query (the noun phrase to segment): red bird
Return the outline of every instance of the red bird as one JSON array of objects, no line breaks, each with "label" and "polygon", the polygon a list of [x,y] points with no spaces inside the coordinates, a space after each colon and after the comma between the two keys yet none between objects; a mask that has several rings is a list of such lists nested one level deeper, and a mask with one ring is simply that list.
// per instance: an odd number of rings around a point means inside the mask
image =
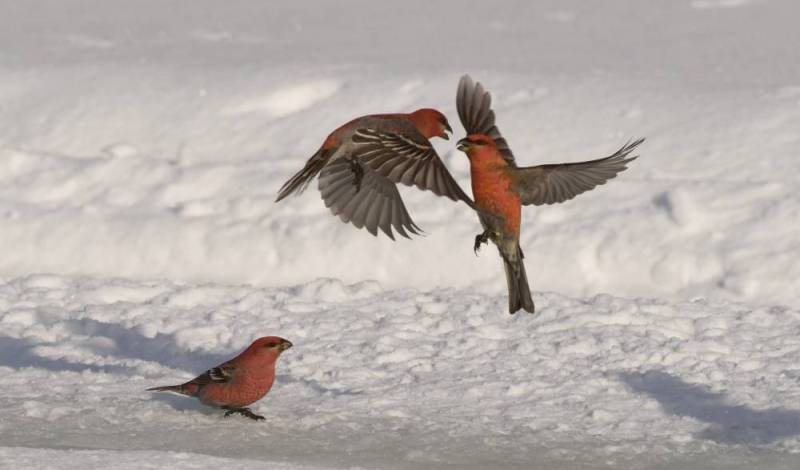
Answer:
[{"label": "red bird", "polygon": [[379,114],[359,117],[334,130],[301,170],[283,185],[276,200],[278,202],[294,192],[299,193],[319,174],[319,189],[326,206],[345,223],[350,222],[358,228],[365,228],[376,237],[379,228],[393,240],[392,227],[404,237],[410,238],[407,232],[418,234],[420,229],[411,219],[396,187],[396,182],[414,186],[457,201],[472,202],[455,181],[428,140],[433,137],[448,139],[447,133],[452,130],[445,116],[437,110],[424,108],[409,114]]},{"label": "red bird", "polygon": [[264,397],[272,387],[275,375],[275,363],[282,352],[292,347],[292,343],[280,337],[269,336],[257,339],[251,345],[235,358],[209,370],[188,382],[178,385],[154,387],[147,391],[168,391],[198,398],[203,404],[227,410],[225,417],[238,413],[255,420],[262,420],[266,418],[252,412],[246,407]]},{"label": "red bird", "polygon": [[457,143],[457,148],[466,153],[470,161],[472,186],[475,204],[484,232],[476,236],[474,247],[476,254],[481,244],[491,240],[497,246],[504,263],[508,292],[510,314],[522,309],[531,313],[535,310],[523,262],[524,256],[519,244],[522,205],[536,205],[561,203],[604,183],[626,169],[628,163],[637,157],[625,158],[645,139],[640,139],[625,145],[609,157],[584,162],[518,167],[509,146],[496,127],[494,113],[491,109],[491,97],[479,83],[475,83],[466,75],[460,79],[457,95],[457,108],[460,119],[468,135]]}]

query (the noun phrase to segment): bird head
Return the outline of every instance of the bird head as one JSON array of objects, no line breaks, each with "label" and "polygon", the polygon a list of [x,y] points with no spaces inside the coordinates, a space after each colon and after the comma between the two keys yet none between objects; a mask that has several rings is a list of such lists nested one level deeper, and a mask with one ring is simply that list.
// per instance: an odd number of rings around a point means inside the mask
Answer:
[{"label": "bird head", "polygon": [[452,134],[452,129],[448,122],[447,118],[439,111],[431,108],[423,108],[410,113],[410,119],[424,136],[429,139],[433,137],[440,137],[446,140],[449,140],[448,132]]},{"label": "bird head", "polygon": [[274,336],[268,336],[266,337],[262,337],[254,341],[248,349],[260,354],[264,354],[264,353],[277,355],[293,346],[293,344],[289,341],[280,337]]},{"label": "bird head", "polygon": [[464,138],[463,138],[457,142],[457,149],[465,153],[469,157],[470,157],[479,152],[486,149],[496,149],[496,145],[493,139],[487,135],[481,134],[471,134]]}]

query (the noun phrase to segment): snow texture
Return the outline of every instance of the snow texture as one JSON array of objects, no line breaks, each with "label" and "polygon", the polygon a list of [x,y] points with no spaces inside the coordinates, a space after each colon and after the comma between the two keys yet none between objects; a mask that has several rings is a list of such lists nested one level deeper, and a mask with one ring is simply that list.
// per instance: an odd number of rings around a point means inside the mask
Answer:
[{"label": "snow texture", "polygon": [[[628,466],[665,464],[675,455],[688,459],[705,452],[737,455],[757,451],[792,452],[800,446],[800,413],[797,409],[800,347],[800,311],[775,307],[751,308],[740,304],[623,299],[604,295],[578,300],[554,294],[541,295],[538,317],[503,314],[505,299],[459,289],[383,290],[374,281],[349,286],[335,279],[282,288],[236,287],[38,275],[16,279],[0,286],[3,390],[0,405],[4,446],[201,453],[222,457],[284,461],[308,465],[337,464],[371,467],[524,467],[532,463],[587,465],[591,462]],[[268,418],[264,426],[231,417],[182,397],[144,392],[148,386],[186,380],[244,348],[257,335],[281,333],[296,345],[280,358],[276,388],[253,409]]]},{"label": "snow texture", "polygon": [[[287,2],[140,0],[41,0],[31,3],[0,0],[0,372],[0,468],[218,468],[653,468],[800,468],[800,154],[800,4],[789,0],[578,1],[560,0],[489,2],[407,0],[401,6],[364,0]],[[408,188],[400,188],[410,212],[427,236],[393,242],[343,224],[326,210],[315,187],[275,205],[276,190],[315,152],[329,131],[357,115],[435,107],[449,116],[458,138],[463,132],[455,114],[455,86],[465,72],[492,91],[499,126],[522,165],[584,160],[609,155],[630,138],[647,137],[637,160],[616,179],[563,205],[524,208],[521,240],[538,310],[536,316],[507,316],[502,266],[493,248],[471,254],[479,223],[464,205]],[[145,388],[185,379],[237,353],[254,338],[270,334],[286,337],[296,345],[280,359],[276,387],[255,408],[267,423],[231,419],[182,397],[144,393]],[[469,188],[468,161],[447,141],[433,142],[461,186]]]}]

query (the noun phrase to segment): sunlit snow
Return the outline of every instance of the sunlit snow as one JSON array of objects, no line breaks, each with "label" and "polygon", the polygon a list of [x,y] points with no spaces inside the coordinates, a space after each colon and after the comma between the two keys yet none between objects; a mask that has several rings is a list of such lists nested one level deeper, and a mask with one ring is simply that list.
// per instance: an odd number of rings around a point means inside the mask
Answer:
[{"label": "sunlit snow", "polygon": [[[490,2],[248,1],[0,0],[0,405],[0,467],[18,468],[501,468],[800,469],[800,203],[800,4],[789,0],[578,1],[564,0]],[[497,122],[521,165],[587,160],[608,155],[632,138],[647,137],[631,167],[609,183],[562,205],[523,209],[522,246],[538,312],[508,316],[502,265],[493,246],[474,256],[471,244],[481,225],[465,205],[401,187],[410,214],[427,235],[394,242],[342,223],[327,211],[314,184],[301,196],[274,203],[278,187],[305,163],[332,129],[358,115],[436,107],[450,117],[457,139],[464,135],[455,111],[455,85],[465,72],[492,91]],[[276,386],[254,409],[268,419],[260,424],[229,417],[184,397],[145,392],[145,388],[190,378],[237,353],[255,338],[274,333],[295,343],[279,360]],[[460,185],[469,190],[469,164],[450,140],[433,142]]]}]

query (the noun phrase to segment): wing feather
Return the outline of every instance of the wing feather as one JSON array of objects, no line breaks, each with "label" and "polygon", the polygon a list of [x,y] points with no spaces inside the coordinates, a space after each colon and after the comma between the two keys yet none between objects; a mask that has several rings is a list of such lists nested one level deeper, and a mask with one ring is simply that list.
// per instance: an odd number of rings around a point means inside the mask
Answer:
[{"label": "wing feather", "polygon": [[229,363],[225,363],[210,369],[189,382],[198,385],[207,385],[211,383],[227,383],[232,379],[236,371],[236,365]]},{"label": "wing feather", "polygon": [[356,191],[355,180],[349,161],[337,160],[323,167],[319,179],[319,189],[326,206],[345,223],[351,223],[358,228],[366,228],[371,234],[377,235],[378,228],[394,240],[392,228],[406,238],[410,238],[408,232],[419,235],[419,228],[408,214],[396,186],[393,182],[377,173],[367,166],[363,167],[364,171],[360,190]]},{"label": "wing feather", "polygon": [[462,124],[468,134],[483,134],[492,137],[496,144],[499,151],[511,167],[515,166],[515,160],[508,144],[499,131],[495,123],[495,115],[491,107],[491,96],[479,82],[474,82],[468,75],[464,75],[459,82],[457,93],[457,111]]},{"label": "wing feather", "polygon": [[639,139],[635,141],[627,143],[616,152],[608,157],[584,162],[559,164],[541,165],[514,169],[514,184],[513,188],[520,196],[522,204],[533,205],[553,204],[563,202],[605,183],[627,168],[627,164],[638,157],[627,157],[645,139]]},{"label": "wing feather", "polygon": [[[461,200],[471,205],[472,201],[457,184],[428,140],[415,129],[408,129],[404,133],[386,132],[369,128],[357,129],[353,137],[353,142],[359,145],[353,153],[359,161],[364,163],[380,175],[394,182],[429,190],[440,196],[444,196],[456,201]],[[431,179],[427,175],[432,167],[443,175],[443,185],[438,178]]]}]

